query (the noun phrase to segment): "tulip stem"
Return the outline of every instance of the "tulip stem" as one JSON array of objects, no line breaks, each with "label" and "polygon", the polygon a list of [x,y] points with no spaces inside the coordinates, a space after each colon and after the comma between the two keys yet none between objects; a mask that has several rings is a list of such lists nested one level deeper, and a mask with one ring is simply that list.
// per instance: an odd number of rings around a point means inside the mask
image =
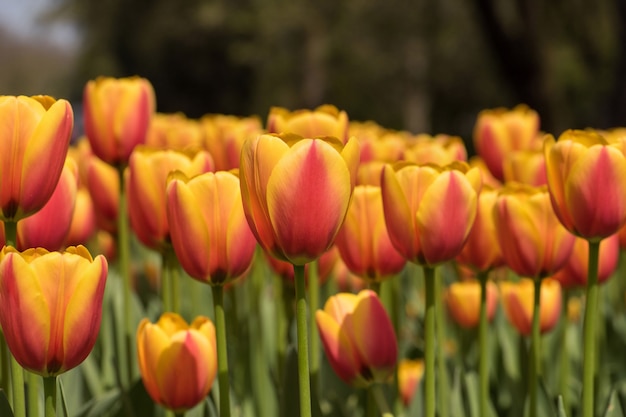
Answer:
[{"label": "tulip stem", "polygon": [[568,348],[568,331],[570,324],[567,312],[569,302],[570,292],[568,288],[563,290],[562,318],[561,322],[560,337],[561,349],[560,354],[561,358],[560,377],[560,392],[563,402],[563,407],[569,416],[569,391],[570,369],[570,358]]},{"label": "tulip stem", "polygon": [[533,314],[531,332],[530,357],[529,391],[530,399],[530,415],[533,416],[537,415],[538,407],[538,380],[541,374],[541,364],[540,345],[541,341],[540,326],[541,304],[541,278],[537,277],[534,280],[534,295]]},{"label": "tulip stem", "polygon": [[131,311],[131,302],[132,292],[130,268],[130,236],[127,212],[127,196],[124,176],[125,166],[118,166],[119,185],[120,187],[118,216],[117,221],[119,260],[118,267],[123,280],[124,291],[123,292],[123,312],[125,328],[123,345],[125,346],[125,352],[119,354],[119,363],[120,369],[127,371],[127,381],[129,386],[132,382],[134,365],[131,338],[134,333],[132,316]]},{"label": "tulip stem", "polygon": [[30,416],[39,416],[39,400],[40,384],[40,380],[39,376],[31,372],[26,372],[27,384],[28,408],[28,412]]},{"label": "tulip stem", "polygon": [[381,385],[375,383],[370,385],[369,390],[370,395],[372,396],[379,411],[382,417],[393,417],[393,414],[390,409],[386,398]]},{"label": "tulip stem", "polygon": [[318,391],[318,382],[320,363],[320,350],[319,343],[320,343],[315,320],[315,315],[316,311],[319,307],[319,285],[318,264],[318,260],[309,263],[308,271],[309,310],[310,318],[309,324],[310,338],[310,369],[312,390],[315,395]]},{"label": "tulip stem", "polygon": [[[443,303],[440,301],[435,305],[436,323],[436,345],[438,350],[436,359],[437,363],[438,381],[438,397],[439,417],[448,417],[448,405],[449,401],[448,388],[448,382],[446,364],[445,344],[446,326]],[[435,274],[435,296],[436,300],[443,300],[443,280]]]},{"label": "tulip stem", "polygon": [[0,329],[0,367],[1,371],[0,384],[0,389],[4,389],[7,394],[8,398],[12,399],[12,395],[10,391],[10,361],[9,363],[10,353],[3,333]]},{"label": "tulip stem", "polygon": [[163,285],[161,290],[162,292],[162,299],[165,311],[170,311],[179,314],[180,312],[180,295],[178,269],[178,261],[175,252],[171,248],[165,250],[162,255],[162,273]]},{"label": "tulip stem", "polygon": [[23,369],[11,354],[11,377],[13,397],[13,409],[14,417],[26,417],[25,404],[24,376]]},{"label": "tulip stem", "polygon": [[4,221],[5,235],[5,241],[7,246],[11,246],[16,247],[17,245],[17,221]]},{"label": "tulip stem", "polygon": [[300,412],[300,417],[311,417],[311,402],[310,383],[309,364],[308,347],[307,306],[305,286],[305,269],[304,265],[294,265],[294,275],[296,286],[296,305],[298,361]]},{"label": "tulip stem", "polygon": [[47,377],[43,377],[44,385],[45,409],[45,417],[56,417],[57,395],[57,376],[49,376]]},{"label": "tulip stem", "polygon": [[586,306],[584,320],[584,325],[583,378],[582,401],[582,417],[592,417],[594,414],[594,385],[595,363],[596,321],[599,290],[598,283],[599,241],[590,241],[588,242],[589,248],[588,277],[586,299]]},{"label": "tulip stem", "polygon": [[219,394],[220,396],[220,417],[230,417],[230,389],[228,363],[224,307],[223,294],[223,286],[219,285],[212,286],[214,302],[216,331],[217,343]]},{"label": "tulip stem", "polygon": [[479,328],[479,347],[480,351],[479,360],[479,406],[480,411],[479,415],[484,416],[488,416],[489,386],[489,359],[488,330],[487,307],[487,293],[488,271],[482,271],[478,273],[478,279],[480,283],[480,305]]},{"label": "tulip stem", "polygon": [[425,350],[424,397],[425,417],[435,417],[435,405],[436,401],[435,384],[435,320],[436,312],[435,310],[436,302],[435,272],[434,268],[425,265],[423,268],[424,275],[425,295],[426,301],[424,321],[425,341]]}]

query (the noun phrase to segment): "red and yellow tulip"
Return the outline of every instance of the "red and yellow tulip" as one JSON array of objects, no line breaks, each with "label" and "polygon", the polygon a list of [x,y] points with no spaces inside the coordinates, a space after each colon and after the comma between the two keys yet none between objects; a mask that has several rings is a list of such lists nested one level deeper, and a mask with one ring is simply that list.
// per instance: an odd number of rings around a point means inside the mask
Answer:
[{"label": "red and yellow tulip", "polygon": [[[524,278],[517,282],[501,282],[499,285],[502,303],[506,316],[511,324],[523,335],[528,336],[531,332],[534,308],[534,284],[533,280]],[[559,282],[550,278],[542,279],[541,285],[540,304],[540,332],[544,333],[551,330],[557,323],[561,314],[562,293]]]},{"label": "red and yellow tulip", "polygon": [[[453,283],[447,288],[445,299],[449,313],[456,323],[465,328],[473,328],[478,326],[480,313],[480,302],[481,296],[480,283],[476,280],[460,281]],[[496,312],[498,297],[498,292],[496,284],[488,280],[486,288],[486,309],[488,322],[492,320]]]},{"label": "red and yellow tulip", "polygon": [[269,133],[292,133],[309,138],[327,136],[337,137],[342,143],[346,143],[349,138],[349,122],[347,113],[338,109],[332,105],[322,105],[313,110],[303,109],[291,111],[281,107],[272,107],[269,111],[266,128]]},{"label": "red and yellow tulip", "polygon": [[410,405],[423,377],[424,371],[424,361],[420,359],[404,359],[399,361],[398,366],[398,386],[403,405],[407,407]]}]

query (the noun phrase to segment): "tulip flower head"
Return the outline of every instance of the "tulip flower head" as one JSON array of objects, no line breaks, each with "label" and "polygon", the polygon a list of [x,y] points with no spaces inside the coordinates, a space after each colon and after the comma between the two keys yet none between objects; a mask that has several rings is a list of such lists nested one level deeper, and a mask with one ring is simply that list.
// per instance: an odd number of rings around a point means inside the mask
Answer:
[{"label": "tulip flower head", "polygon": [[546,136],[544,147],[548,184],[553,208],[560,221],[570,232],[589,240],[598,240],[616,233],[626,221],[626,146],[624,141],[616,141],[611,143],[597,132],[592,131],[568,130],[563,133],[556,142],[551,135]]},{"label": "tulip flower head", "polygon": [[[480,292],[480,283],[476,280],[470,280],[452,283],[447,289],[445,300],[450,314],[456,323],[465,328],[475,328],[479,322],[481,293]],[[487,313],[488,320],[491,321],[495,315],[498,298],[498,292],[496,284],[488,280],[486,289]]]},{"label": "tulip flower head", "polygon": [[303,265],[319,257],[331,247],[345,217],[355,183],[359,156],[358,142],[353,137],[344,145],[335,137],[313,138],[303,138],[297,135],[264,134],[245,143],[241,155],[240,181],[244,211],[251,229],[261,246],[273,256],[296,265]]},{"label": "tulip flower head", "polygon": [[357,386],[366,386],[373,382],[386,382],[393,373],[396,363],[398,350],[395,332],[388,316],[376,293],[370,290],[362,290],[358,294],[346,293],[339,293],[329,298],[323,309],[316,312],[316,321],[325,353],[332,367],[340,378],[347,383]]},{"label": "tulip flower head", "polygon": [[[511,324],[523,335],[528,336],[531,332],[534,307],[534,283],[532,279],[524,278],[517,282],[501,282],[500,285],[501,300],[506,316]],[[552,329],[557,323],[561,313],[561,305],[562,299],[561,286],[557,281],[550,278],[542,279],[541,285],[540,304],[540,332],[544,333]]]},{"label": "tulip flower head", "polygon": [[424,361],[420,359],[404,359],[399,361],[398,368],[398,385],[403,404],[406,408],[410,405],[424,374]]},{"label": "tulip flower head", "polygon": [[41,248],[18,252],[12,247],[5,246],[0,253],[0,321],[8,347],[19,364],[26,369],[43,376],[56,376],[79,365],[92,350],[98,335],[102,313],[102,303],[108,268],[106,258],[98,255],[94,260],[84,246],[70,247],[64,252],[50,252]]},{"label": "tulip flower head", "polygon": [[62,171],[66,157],[73,127],[73,112],[69,102],[62,99],[57,101],[48,96],[0,96],[0,221],[17,221],[40,210],[50,198],[56,186]]},{"label": "tulip flower head", "polygon": [[209,392],[217,372],[217,358],[215,328],[210,319],[200,316],[188,325],[183,318],[174,313],[164,313],[156,323],[152,323],[147,319],[143,319],[139,325],[137,333],[137,348],[140,373],[147,392],[155,402],[177,413],[184,412],[201,402]]},{"label": "tulip flower head", "polygon": [[338,110],[334,105],[323,105],[313,110],[303,109],[291,111],[281,107],[272,107],[269,112],[267,123],[267,131],[270,133],[292,133],[309,138],[321,136],[330,136],[338,138],[342,143],[346,143],[349,138],[349,122],[347,112]]}]

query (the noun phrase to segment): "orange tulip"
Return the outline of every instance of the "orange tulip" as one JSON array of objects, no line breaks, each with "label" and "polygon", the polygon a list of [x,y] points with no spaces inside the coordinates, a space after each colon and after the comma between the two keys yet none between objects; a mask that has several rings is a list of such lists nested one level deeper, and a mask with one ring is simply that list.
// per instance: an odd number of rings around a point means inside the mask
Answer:
[{"label": "orange tulip", "polygon": [[546,167],[544,153],[540,150],[525,150],[512,152],[504,157],[503,168],[504,182],[510,182],[515,181],[534,186],[547,185],[546,172]]},{"label": "orange tulip", "polygon": [[94,155],[90,155],[88,159],[86,171],[86,186],[94,203],[96,222],[99,228],[111,233],[117,233],[117,222],[119,210],[120,186],[120,179],[118,173],[115,168],[100,159]]},{"label": "orange tulip", "polygon": [[404,153],[404,159],[415,163],[421,165],[429,163],[440,165],[448,165],[455,161],[467,161],[467,152],[464,143],[460,137],[441,134],[434,136],[424,134],[420,134],[408,142],[407,147]]},{"label": "orange tulip", "polygon": [[[530,335],[531,331],[534,308],[534,283],[532,279],[522,279],[518,282],[500,282],[500,288],[501,298],[505,313],[509,321],[521,334],[526,336]],[[540,332],[544,333],[551,330],[558,322],[561,312],[561,307],[562,297],[560,284],[555,280],[548,278],[542,280],[541,286],[540,303]]]},{"label": "orange tulip", "polygon": [[543,277],[550,276],[564,266],[572,251],[575,237],[560,224],[553,211],[550,202],[550,197],[546,187],[533,187],[515,183],[509,183],[499,193],[494,210],[494,219],[501,251],[507,266],[521,276],[532,277]]},{"label": "orange tulip", "polygon": [[95,211],[93,201],[86,187],[79,187],[77,191],[74,212],[71,221],[68,233],[65,240],[64,246],[73,246],[81,244],[86,244],[91,237],[96,233],[96,224]]},{"label": "orange tulip", "polygon": [[625,142],[618,141],[610,143],[597,132],[590,131],[568,130],[562,134],[556,142],[551,135],[546,136],[544,148],[549,189],[554,210],[562,224],[571,232],[586,239],[601,239],[616,233],[626,221],[626,156]]},{"label": "orange tulip", "polygon": [[222,171],[215,173],[207,173],[196,176],[190,179],[180,172],[170,175],[166,191],[167,205],[167,216],[173,248],[183,268],[191,277],[204,282],[220,285],[232,280],[244,274],[252,263],[256,242],[246,220],[241,200],[239,178],[231,172]]},{"label": "orange tulip", "polygon": [[166,113],[156,113],[150,122],[146,135],[145,145],[152,148],[158,149],[187,150],[196,150],[201,148],[204,137],[200,123],[196,120],[187,118],[184,114],[180,113],[164,114]]},{"label": "orange tulip", "polygon": [[31,97],[19,96],[0,96],[0,209],[0,221],[17,221],[40,210],[50,198],[57,184],[64,165],[73,127],[73,111],[68,101],[62,99],[57,101],[47,96],[35,96]]},{"label": "orange tulip", "polygon": [[365,386],[372,382],[386,382],[393,373],[396,363],[398,351],[395,332],[388,316],[376,293],[370,290],[363,290],[357,294],[345,293],[336,294],[328,299],[323,310],[317,310],[316,315],[316,321],[325,353],[332,367],[340,378],[347,383],[359,386]]},{"label": "orange tulip", "polygon": [[262,133],[262,124],[260,119],[255,116],[243,118],[229,115],[212,114],[201,117],[201,123],[204,133],[204,148],[210,152],[214,159],[217,171],[239,168],[240,160],[241,150],[245,141],[255,137]]},{"label": "orange tulip", "polygon": [[404,359],[399,361],[398,366],[398,385],[403,404],[406,408],[410,405],[416,392],[424,373],[424,361],[420,359],[413,360],[409,359]]},{"label": "orange tulip", "polygon": [[313,110],[303,109],[291,111],[281,107],[272,107],[269,112],[266,126],[269,133],[291,133],[310,138],[321,136],[332,136],[338,138],[342,143],[346,143],[349,138],[349,122],[347,113],[344,111],[339,111],[335,106],[329,105],[322,105]]},{"label": "orange tulip", "polygon": [[501,108],[484,110],[479,113],[474,129],[473,136],[476,151],[484,160],[491,173],[499,180],[503,180],[503,161],[508,154],[513,151],[530,149],[539,134],[539,118],[538,113],[524,105],[519,105],[512,110]]},{"label": "orange tulip", "polygon": [[370,186],[356,186],[353,195],[344,223],[337,236],[335,243],[343,260],[351,271],[362,278],[377,282],[393,277],[403,269],[406,263],[405,258],[393,247],[388,234],[383,211],[382,198],[380,187]]},{"label": "orange tulip", "polygon": [[70,247],[64,252],[49,252],[41,248],[27,250],[21,254],[11,247],[4,247],[0,253],[0,321],[9,349],[19,364],[26,369],[43,376],[52,376],[60,374],[79,365],[90,353],[97,339],[102,315],[102,303],[108,267],[106,259],[101,255],[93,259],[85,247]]},{"label": "orange tulip", "polygon": [[420,264],[435,265],[452,259],[459,254],[468,236],[476,216],[478,195],[481,187],[480,172],[476,169],[470,169],[465,162],[456,162],[445,167],[430,165],[419,166],[411,163],[403,163],[395,165],[395,170],[388,164],[383,170],[381,180],[382,197],[386,224],[392,244],[407,260]]},{"label": "orange tulip", "polygon": [[[453,283],[447,288],[445,300],[450,314],[456,323],[465,328],[473,328],[477,326],[479,322],[481,293],[480,292],[480,283],[476,280],[470,280]],[[488,320],[491,321],[495,315],[498,297],[496,284],[488,280],[486,297],[487,315]]]},{"label": "orange tulip", "polygon": [[242,196],[245,213],[251,229],[261,246],[274,256],[297,265],[303,265],[317,258],[331,247],[346,214],[356,179],[359,154],[357,141],[353,137],[344,146],[338,139],[331,137],[305,139],[296,135],[282,135],[266,134],[245,143],[242,151],[240,172]]},{"label": "orange tulip", "polygon": [[140,241],[148,247],[160,251],[166,249],[170,244],[170,230],[167,218],[166,205],[166,190],[168,174],[176,170],[181,170],[188,177],[213,170],[213,162],[210,154],[204,151],[191,154],[170,150],[157,150],[145,147],[139,147],[133,153],[130,158],[126,179],[126,190],[128,190],[128,204],[130,224]]},{"label": "orange tulip", "polygon": [[84,126],[94,154],[107,163],[113,165],[126,165],[135,146],[145,143],[147,130],[156,107],[153,87],[148,80],[138,77],[120,78],[100,77],[86,83],[83,94],[84,116]]},{"label": "orange tulip", "polygon": [[139,325],[137,333],[137,349],[139,366],[142,379],[147,392],[155,402],[177,413],[182,413],[198,404],[208,395],[217,372],[217,358],[215,328],[209,318],[198,316],[189,326],[183,318],[174,313],[164,313],[155,324],[144,318]]}]

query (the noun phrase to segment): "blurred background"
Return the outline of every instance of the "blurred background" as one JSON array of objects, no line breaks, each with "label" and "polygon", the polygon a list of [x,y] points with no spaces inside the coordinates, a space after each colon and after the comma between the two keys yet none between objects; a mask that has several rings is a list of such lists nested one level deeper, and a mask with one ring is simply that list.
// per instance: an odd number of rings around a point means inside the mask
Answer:
[{"label": "blurred background", "polygon": [[388,128],[409,130],[414,133],[444,133],[462,136],[470,146],[473,124],[480,109],[526,103],[540,113],[543,130],[557,135],[567,128],[626,126],[626,1],[622,0],[472,0],[354,0],[346,1],[326,0],[294,2],[289,0],[2,0],[0,19],[0,94],[48,94],[72,100],[79,121],[82,89],[86,81],[100,75],[115,76],[141,75],[154,84],[159,112],[182,111],[191,118],[214,112],[244,116],[255,114],[265,119],[270,106],[282,106],[292,110],[329,103],[347,111],[352,120],[373,120]]}]

